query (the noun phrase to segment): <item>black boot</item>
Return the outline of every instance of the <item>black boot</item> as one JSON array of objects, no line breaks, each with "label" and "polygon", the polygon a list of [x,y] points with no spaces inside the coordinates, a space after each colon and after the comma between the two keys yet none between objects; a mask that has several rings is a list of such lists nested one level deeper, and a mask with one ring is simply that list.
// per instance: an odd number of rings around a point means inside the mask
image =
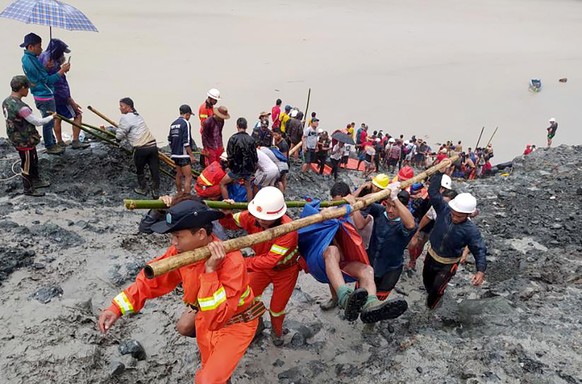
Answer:
[{"label": "black boot", "polygon": [[144,174],[138,175],[140,174],[137,175],[138,179],[138,187],[134,189],[134,193],[135,192],[141,195],[145,195],[147,194],[147,190],[145,178],[145,176]]},{"label": "black boot", "polygon": [[24,194],[28,196],[39,197],[45,196],[45,192],[35,191],[33,183],[29,176],[24,176],[23,174],[23,180]]}]

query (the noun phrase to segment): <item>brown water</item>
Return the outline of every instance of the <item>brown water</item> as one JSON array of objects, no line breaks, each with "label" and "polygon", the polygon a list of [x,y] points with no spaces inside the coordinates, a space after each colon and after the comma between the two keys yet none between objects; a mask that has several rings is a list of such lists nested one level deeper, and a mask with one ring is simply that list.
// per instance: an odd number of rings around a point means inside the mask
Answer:
[{"label": "brown water", "polygon": [[[64,39],[72,48],[72,69],[69,76],[74,98],[83,106],[92,105],[116,120],[119,116],[117,100],[129,95],[160,141],[165,143],[168,125],[177,116],[179,104],[188,103],[197,109],[209,88],[219,87],[233,118],[226,125],[226,137],[233,132],[236,117],[246,116],[252,126],[261,110],[270,110],[277,97],[304,110],[308,87],[312,89],[310,109],[317,111],[323,129],[334,130],[350,121],[367,122],[372,130],[381,129],[394,135],[427,137],[431,144],[448,140],[462,140],[466,147],[475,145],[482,126],[486,127],[481,143],[486,143],[497,125],[499,129],[493,141],[498,161],[506,161],[521,153],[527,142],[544,146],[547,120],[554,116],[560,124],[554,144],[581,142],[579,104],[582,97],[582,53],[582,2],[569,0],[535,1],[518,0],[408,1],[240,1],[207,2],[178,0],[168,2],[103,0],[98,2],[70,1],[85,12],[101,33],[53,31],[54,36]],[[0,81],[4,81],[6,96],[11,75],[20,73],[20,43],[24,34],[34,30],[48,40],[48,28],[1,19]],[[533,77],[542,78],[544,89],[538,94],[527,92],[528,80]],[[101,122],[87,110],[86,122]],[[568,83],[557,82],[562,77],[568,77]],[[0,5],[3,9],[10,2],[2,0]]]}]

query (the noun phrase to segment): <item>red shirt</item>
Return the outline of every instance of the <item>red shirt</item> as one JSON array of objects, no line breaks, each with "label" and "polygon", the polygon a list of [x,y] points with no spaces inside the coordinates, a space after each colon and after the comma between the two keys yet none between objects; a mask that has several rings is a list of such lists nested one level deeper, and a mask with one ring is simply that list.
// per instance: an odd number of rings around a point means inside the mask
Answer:
[{"label": "red shirt", "polygon": [[208,118],[214,115],[213,108],[213,106],[207,103],[209,102],[205,101],[199,108],[199,117],[201,126],[200,131],[202,134],[204,121]]},{"label": "red shirt", "polygon": [[272,129],[279,128],[281,123],[280,118],[281,109],[280,108],[278,105],[276,105],[272,108],[271,117],[273,122]]}]

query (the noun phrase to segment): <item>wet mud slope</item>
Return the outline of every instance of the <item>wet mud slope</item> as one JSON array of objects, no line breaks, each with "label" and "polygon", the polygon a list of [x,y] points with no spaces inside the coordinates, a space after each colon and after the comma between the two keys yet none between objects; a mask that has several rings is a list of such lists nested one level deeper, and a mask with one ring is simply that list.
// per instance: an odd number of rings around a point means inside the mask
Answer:
[{"label": "wet mud slope", "polygon": [[[424,308],[421,269],[404,274],[392,297],[406,299],[411,307],[401,318],[372,326],[344,321],[339,310],[322,312],[317,304],[328,299],[328,289],[302,273],[287,310],[285,344],[281,347],[273,346],[268,336],[269,329],[252,345],[233,376],[234,383],[414,383],[582,383],[582,220],[580,216],[582,196],[582,147],[561,147],[536,152],[525,159],[516,158],[512,174],[468,183],[456,183],[457,189],[476,194],[481,212],[475,220],[483,232],[490,253],[486,284],[479,289],[470,285],[474,264],[461,267],[449,286],[441,308],[431,313]],[[17,177],[0,183],[0,317],[0,370],[3,383],[191,383],[199,361],[195,340],[179,336],[173,327],[184,309],[178,291],[148,303],[140,314],[120,320],[107,336],[100,335],[96,326],[97,314],[110,303],[111,298],[131,282],[146,261],[162,253],[170,241],[166,236],[136,234],[140,213],[123,209],[122,198],[139,197],[132,192],[136,182],[133,166],[125,154],[94,143],[91,149],[67,152],[59,158],[40,154],[41,173],[53,182],[43,199],[20,196],[21,184]],[[333,180],[326,176],[292,174],[287,198],[319,197],[327,199]],[[16,154],[8,144],[0,142],[0,179],[10,178]],[[353,173],[342,172],[341,177],[353,184],[359,181]],[[171,192],[172,180],[166,178],[161,192]]]}]

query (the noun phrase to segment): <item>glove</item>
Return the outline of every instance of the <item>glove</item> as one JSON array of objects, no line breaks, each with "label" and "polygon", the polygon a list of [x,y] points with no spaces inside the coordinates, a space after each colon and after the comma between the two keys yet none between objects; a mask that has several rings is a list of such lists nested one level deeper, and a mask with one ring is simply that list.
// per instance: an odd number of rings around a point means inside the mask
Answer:
[{"label": "glove", "polygon": [[389,184],[388,189],[389,187],[391,191],[390,196],[391,201],[394,201],[398,199],[398,194],[400,191],[400,182],[396,182]]}]

